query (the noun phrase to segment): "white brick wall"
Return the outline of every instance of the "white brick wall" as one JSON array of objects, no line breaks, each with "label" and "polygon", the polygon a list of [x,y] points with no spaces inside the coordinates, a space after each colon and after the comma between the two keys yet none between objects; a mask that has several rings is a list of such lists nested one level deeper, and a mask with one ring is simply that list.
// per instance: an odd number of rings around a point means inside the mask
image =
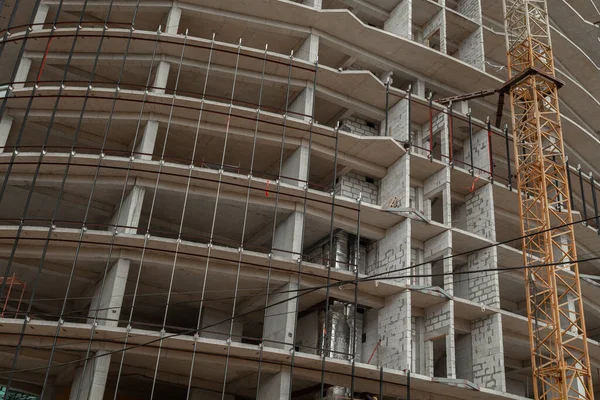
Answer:
[{"label": "white brick wall", "polygon": [[473,19],[475,21],[480,23],[482,18],[481,13],[480,0],[458,0],[457,5],[457,11],[462,14],[469,18]]},{"label": "white brick wall", "polygon": [[466,231],[491,240],[495,240],[496,236],[495,229],[495,215],[493,211],[494,206],[493,202],[492,185],[488,184],[476,190],[467,196],[465,203],[458,205],[453,211],[453,225],[458,228],[462,229]]},{"label": "white brick wall", "polygon": [[401,100],[388,110],[388,133],[385,132],[385,119],[380,122],[380,136],[390,136],[400,142],[407,142],[409,137],[408,132],[408,99],[405,98]]},{"label": "white brick wall", "polygon": [[[411,274],[412,270],[405,270],[410,261],[410,248],[411,244],[410,235],[410,219],[407,219],[394,226],[386,231],[386,236],[378,242],[377,251],[378,249],[378,263],[366,272],[368,274],[382,273],[394,270],[393,276],[402,276]],[[401,277],[396,280],[401,281]]]},{"label": "white brick wall", "polygon": [[474,383],[478,384],[484,387],[501,391],[505,391],[506,387],[504,367],[504,360],[501,314],[494,314],[486,318],[471,321],[472,358],[473,364],[473,373]]},{"label": "white brick wall", "polygon": [[[496,271],[464,274],[457,279],[463,280],[467,279],[468,287],[468,299],[487,306],[500,307],[499,279]],[[466,271],[472,271],[492,269],[497,268],[497,251],[495,247],[489,249],[481,250],[468,256],[467,260]]]},{"label": "white brick wall", "polygon": [[411,301],[410,292],[406,291],[399,294],[388,297],[385,304],[384,308],[379,310],[378,319],[379,334],[383,338],[380,347],[378,363],[384,367],[398,369],[406,369],[411,367],[412,351],[411,340],[412,336]]},{"label": "white brick wall", "polygon": [[411,39],[412,35],[412,0],[401,0],[395,8],[391,11],[390,16],[383,26],[385,30],[404,37]]},{"label": "white brick wall", "polygon": [[459,44],[459,48],[456,54],[457,58],[478,69],[485,70],[485,59],[483,43],[483,32],[482,28],[478,28],[475,32],[471,33],[466,39]]},{"label": "white brick wall", "polygon": [[[475,168],[474,172],[476,176],[481,175],[487,176],[490,170],[488,143],[488,135],[486,130],[480,130],[478,131],[474,131],[473,136],[473,165]],[[463,141],[463,165],[459,164],[457,165],[469,170],[471,163],[470,144],[469,137]]]},{"label": "white brick wall", "polygon": [[409,161],[410,155],[405,155],[388,168],[388,173],[380,180],[380,205],[383,207],[389,207],[393,199],[397,199],[399,207],[409,207],[410,183],[409,171],[410,167]]},{"label": "white brick wall", "polygon": [[378,196],[379,188],[377,182],[371,183],[366,181],[367,178],[353,173],[349,173],[337,179],[338,180],[335,189],[337,194],[348,198],[357,199],[362,192],[362,201],[371,204],[378,204]]},{"label": "white brick wall", "polygon": [[375,126],[373,127],[368,126],[366,120],[354,117],[352,117],[342,121],[340,129],[346,132],[358,135],[365,136],[379,136],[379,128],[375,123]]}]

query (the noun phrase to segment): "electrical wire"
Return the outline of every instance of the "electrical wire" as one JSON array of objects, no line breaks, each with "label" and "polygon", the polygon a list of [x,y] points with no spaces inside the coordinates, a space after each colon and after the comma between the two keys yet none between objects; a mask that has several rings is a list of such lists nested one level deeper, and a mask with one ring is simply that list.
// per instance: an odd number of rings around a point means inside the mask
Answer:
[{"label": "electrical wire", "polygon": [[[164,335],[158,338],[147,341],[143,343],[134,344],[127,348],[111,351],[99,356],[94,355],[87,358],[89,360],[108,355],[120,353],[133,349],[150,345],[161,341],[167,339],[190,334],[196,331],[195,327],[194,329],[189,329],[183,332]],[[484,270],[470,271],[464,271],[460,274],[478,273],[492,271],[514,269],[524,269],[565,265],[573,262],[555,262],[553,263],[548,263],[532,266],[523,266],[507,268],[492,268]],[[47,367],[37,367],[25,369],[6,371],[0,372],[0,377],[9,373],[14,373],[31,372],[63,366],[83,361],[84,359],[55,364]],[[305,293],[299,294],[290,299],[285,299],[264,307],[246,312],[238,315],[232,318],[241,318],[252,313],[262,311],[266,308],[275,307],[291,300],[311,293],[320,289],[312,288]],[[209,325],[200,329],[200,331],[232,321],[230,317]],[[574,260],[574,262],[580,262],[592,260],[600,260],[600,256],[590,258]],[[425,276],[442,276],[448,273],[440,274],[428,274]],[[369,278],[363,278],[361,281],[367,280]],[[336,282],[330,286],[337,286]]]}]

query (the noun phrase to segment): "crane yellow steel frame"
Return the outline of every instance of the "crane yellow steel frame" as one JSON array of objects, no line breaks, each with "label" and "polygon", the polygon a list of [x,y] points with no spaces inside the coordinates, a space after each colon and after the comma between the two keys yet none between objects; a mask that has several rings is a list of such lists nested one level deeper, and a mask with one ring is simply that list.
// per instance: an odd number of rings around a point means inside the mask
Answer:
[{"label": "crane yellow steel frame", "polygon": [[[523,254],[526,269],[525,274],[534,395],[536,399],[594,399],[593,390],[575,241],[567,179],[566,162],[559,110],[558,88],[560,84],[555,77],[548,11],[546,0],[503,0],[506,34],[514,146],[519,191]],[[543,266],[553,263],[563,263],[555,266]]]}]

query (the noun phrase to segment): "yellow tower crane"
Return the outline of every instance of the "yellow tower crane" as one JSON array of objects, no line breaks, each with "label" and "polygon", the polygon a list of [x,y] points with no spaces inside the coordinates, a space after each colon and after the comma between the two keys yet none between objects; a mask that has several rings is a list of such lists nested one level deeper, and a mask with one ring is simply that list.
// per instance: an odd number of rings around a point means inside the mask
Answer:
[{"label": "yellow tower crane", "polygon": [[503,0],[506,36],[513,135],[520,204],[523,256],[524,260],[531,356],[535,398],[544,400],[565,399],[593,399],[593,389],[579,276],[574,231],[568,187],[566,162],[559,110],[558,90],[560,83],[556,78],[550,35],[548,8],[546,0]]}]

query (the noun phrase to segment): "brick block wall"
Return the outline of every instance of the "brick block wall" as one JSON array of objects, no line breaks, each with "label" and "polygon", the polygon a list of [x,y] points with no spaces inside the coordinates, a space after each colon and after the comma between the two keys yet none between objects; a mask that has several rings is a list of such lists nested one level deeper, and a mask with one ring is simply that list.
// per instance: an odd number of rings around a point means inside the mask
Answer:
[{"label": "brick block wall", "polygon": [[380,180],[380,205],[383,207],[389,207],[393,199],[397,199],[399,207],[409,207],[410,191],[410,179],[409,174],[410,166],[409,161],[410,155],[405,155],[388,168],[388,173]]},{"label": "brick block wall", "polygon": [[357,199],[362,192],[362,201],[371,204],[378,204],[378,199],[379,187],[377,183],[371,183],[366,181],[366,177],[351,173],[349,173],[337,179],[335,190],[337,195],[339,195],[354,199]]},{"label": "brick block wall", "polygon": [[408,132],[408,99],[405,98],[401,100],[389,109],[388,114],[388,131],[386,135],[385,128],[386,128],[385,119],[380,122],[380,136],[390,136],[400,142],[407,142],[409,137]]},{"label": "brick block wall", "polygon": [[494,314],[485,318],[471,321],[472,360],[473,364],[473,375],[474,383],[478,384],[484,387],[501,391],[505,391],[506,387],[504,367],[504,357],[501,314]]},{"label": "brick block wall", "polygon": [[425,333],[430,333],[439,330],[448,326],[453,322],[452,313],[450,307],[450,303],[446,302],[429,307],[424,311],[426,311],[424,321]]},{"label": "brick block wall", "polygon": [[464,40],[459,44],[459,48],[456,54],[457,58],[478,69],[485,70],[485,57],[483,43],[483,32],[482,28],[479,28],[472,33]]},{"label": "brick block wall", "polygon": [[477,22],[481,23],[482,18],[481,11],[480,0],[458,0],[457,7],[456,11],[467,17],[472,19]]},{"label": "brick block wall", "polygon": [[[497,272],[491,270],[490,272],[474,273],[468,274],[468,299],[487,306],[500,307],[500,302],[499,281]],[[497,268],[497,248],[489,248],[469,255],[467,259],[467,263],[465,267],[467,271],[473,271]],[[466,275],[461,275],[459,279],[464,280]]]},{"label": "brick block wall", "polygon": [[423,255],[426,260],[437,258],[447,254],[451,249],[451,231],[445,231],[430,239],[424,242],[424,250]]},{"label": "brick block wall", "polygon": [[429,197],[433,193],[441,191],[444,185],[450,182],[450,172],[447,168],[443,168],[432,175],[425,180],[423,190],[424,196]]},{"label": "brick block wall", "polygon": [[342,121],[341,124],[340,129],[346,132],[358,135],[365,136],[376,136],[380,135],[379,128],[375,123],[375,127],[368,126],[366,120],[354,117],[352,117]]},{"label": "brick block wall", "polygon": [[[410,275],[411,271],[406,269],[410,262],[411,236],[411,220],[407,219],[394,226],[386,231],[386,236],[378,242],[377,251],[378,262],[367,271],[367,274],[371,274],[382,273],[394,270],[394,276]],[[397,280],[402,281],[399,277]]]},{"label": "brick block wall", "polygon": [[401,0],[399,4],[391,11],[390,16],[384,25],[384,30],[388,31],[401,36],[411,39],[412,37],[412,2],[409,0]]},{"label": "brick block wall", "polygon": [[384,308],[380,309],[378,315],[378,325],[379,333],[382,338],[379,354],[379,365],[389,368],[400,369],[406,369],[411,367],[412,351],[411,341],[412,335],[411,302],[410,292],[406,291],[387,298]]},{"label": "brick block wall", "polygon": [[[488,144],[488,135],[486,130],[481,130],[473,132],[473,165],[476,169],[474,171],[475,175],[483,175],[487,176],[489,174],[490,168]],[[464,165],[461,166],[466,169],[470,168],[471,162],[470,146],[469,137],[463,141],[463,159]]]},{"label": "brick block wall", "polygon": [[458,228],[485,238],[492,240],[496,240],[495,225],[495,215],[493,211],[494,206],[493,201],[492,186],[488,184],[476,190],[467,196],[466,202],[457,206],[452,210],[454,226]]}]

